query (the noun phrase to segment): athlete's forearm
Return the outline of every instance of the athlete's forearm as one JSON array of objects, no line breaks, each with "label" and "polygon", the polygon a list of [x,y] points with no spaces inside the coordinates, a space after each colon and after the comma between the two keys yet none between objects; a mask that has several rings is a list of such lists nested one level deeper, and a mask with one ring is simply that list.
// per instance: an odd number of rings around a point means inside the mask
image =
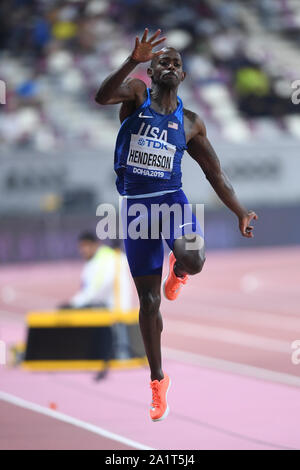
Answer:
[{"label": "athlete's forearm", "polygon": [[223,203],[233,212],[240,218],[247,214],[247,209],[241,205],[229,180],[222,170],[221,172],[217,177],[213,177],[207,176],[207,178],[213,188]]},{"label": "athlete's forearm", "polygon": [[122,83],[125,79],[134,69],[139,63],[133,59],[130,55],[119,68],[108,76],[103,82],[100,87],[95,98],[96,102],[100,104],[104,104],[111,98],[112,98],[115,91]]}]

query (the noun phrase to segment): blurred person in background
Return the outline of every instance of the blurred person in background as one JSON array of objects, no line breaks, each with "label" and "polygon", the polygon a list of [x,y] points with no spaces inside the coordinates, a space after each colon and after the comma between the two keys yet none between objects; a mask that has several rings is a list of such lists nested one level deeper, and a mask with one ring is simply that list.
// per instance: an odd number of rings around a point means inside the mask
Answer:
[{"label": "blurred person in background", "polygon": [[[131,289],[130,278],[127,266],[127,262],[125,254],[119,250],[100,243],[97,237],[93,233],[85,232],[79,236],[78,243],[78,247],[80,255],[85,261],[81,276],[81,286],[79,291],[71,298],[69,302],[62,304],[60,308],[78,309],[93,308],[104,308],[112,310],[119,304],[120,309],[124,311],[131,309]],[[120,292],[116,293],[116,281],[118,280]],[[119,295],[118,300],[115,296]]]}]

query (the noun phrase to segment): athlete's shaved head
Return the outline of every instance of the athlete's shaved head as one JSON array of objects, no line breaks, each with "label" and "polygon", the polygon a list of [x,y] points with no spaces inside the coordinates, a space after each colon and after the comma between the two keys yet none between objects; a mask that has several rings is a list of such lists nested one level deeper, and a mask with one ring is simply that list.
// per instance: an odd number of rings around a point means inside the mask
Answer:
[{"label": "athlete's shaved head", "polygon": [[179,85],[184,79],[186,75],[182,68],[182,61],[181,54],[174,48],[169,46],[163,48],[161,54],[153,57],[150,66],[147,71],[148,75],[151,77],[152,83],[155,83],[160,86],[170,88],[178,87]]}]

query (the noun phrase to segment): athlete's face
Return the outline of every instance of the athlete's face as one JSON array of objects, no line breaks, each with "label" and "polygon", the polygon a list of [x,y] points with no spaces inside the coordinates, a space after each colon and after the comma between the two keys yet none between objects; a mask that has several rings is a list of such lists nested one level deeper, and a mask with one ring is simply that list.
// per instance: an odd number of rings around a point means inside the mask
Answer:
[{"label": "athlete's face", "polygon": [[176,87],[183,81],[186,75],[182,68],[182,62],[180,54],[175,50],[170,49],[166,51],[155,59],[154,63],[148,70],[148,74],[151,78],[153,83],[156,83],[162,86],[166,86],[171,88]]}]

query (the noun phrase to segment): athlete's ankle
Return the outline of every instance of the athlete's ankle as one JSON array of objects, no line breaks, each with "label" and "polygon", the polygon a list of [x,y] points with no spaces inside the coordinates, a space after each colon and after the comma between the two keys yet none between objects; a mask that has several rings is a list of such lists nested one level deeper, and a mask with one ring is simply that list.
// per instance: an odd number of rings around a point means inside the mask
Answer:
[{"label": "athlete's ankle", "polygon": [[160,371],[152,374],[151,372],[151,381],[157,380],[159,381],[163,379],[164,378],[164,374],[162,370]]}]

